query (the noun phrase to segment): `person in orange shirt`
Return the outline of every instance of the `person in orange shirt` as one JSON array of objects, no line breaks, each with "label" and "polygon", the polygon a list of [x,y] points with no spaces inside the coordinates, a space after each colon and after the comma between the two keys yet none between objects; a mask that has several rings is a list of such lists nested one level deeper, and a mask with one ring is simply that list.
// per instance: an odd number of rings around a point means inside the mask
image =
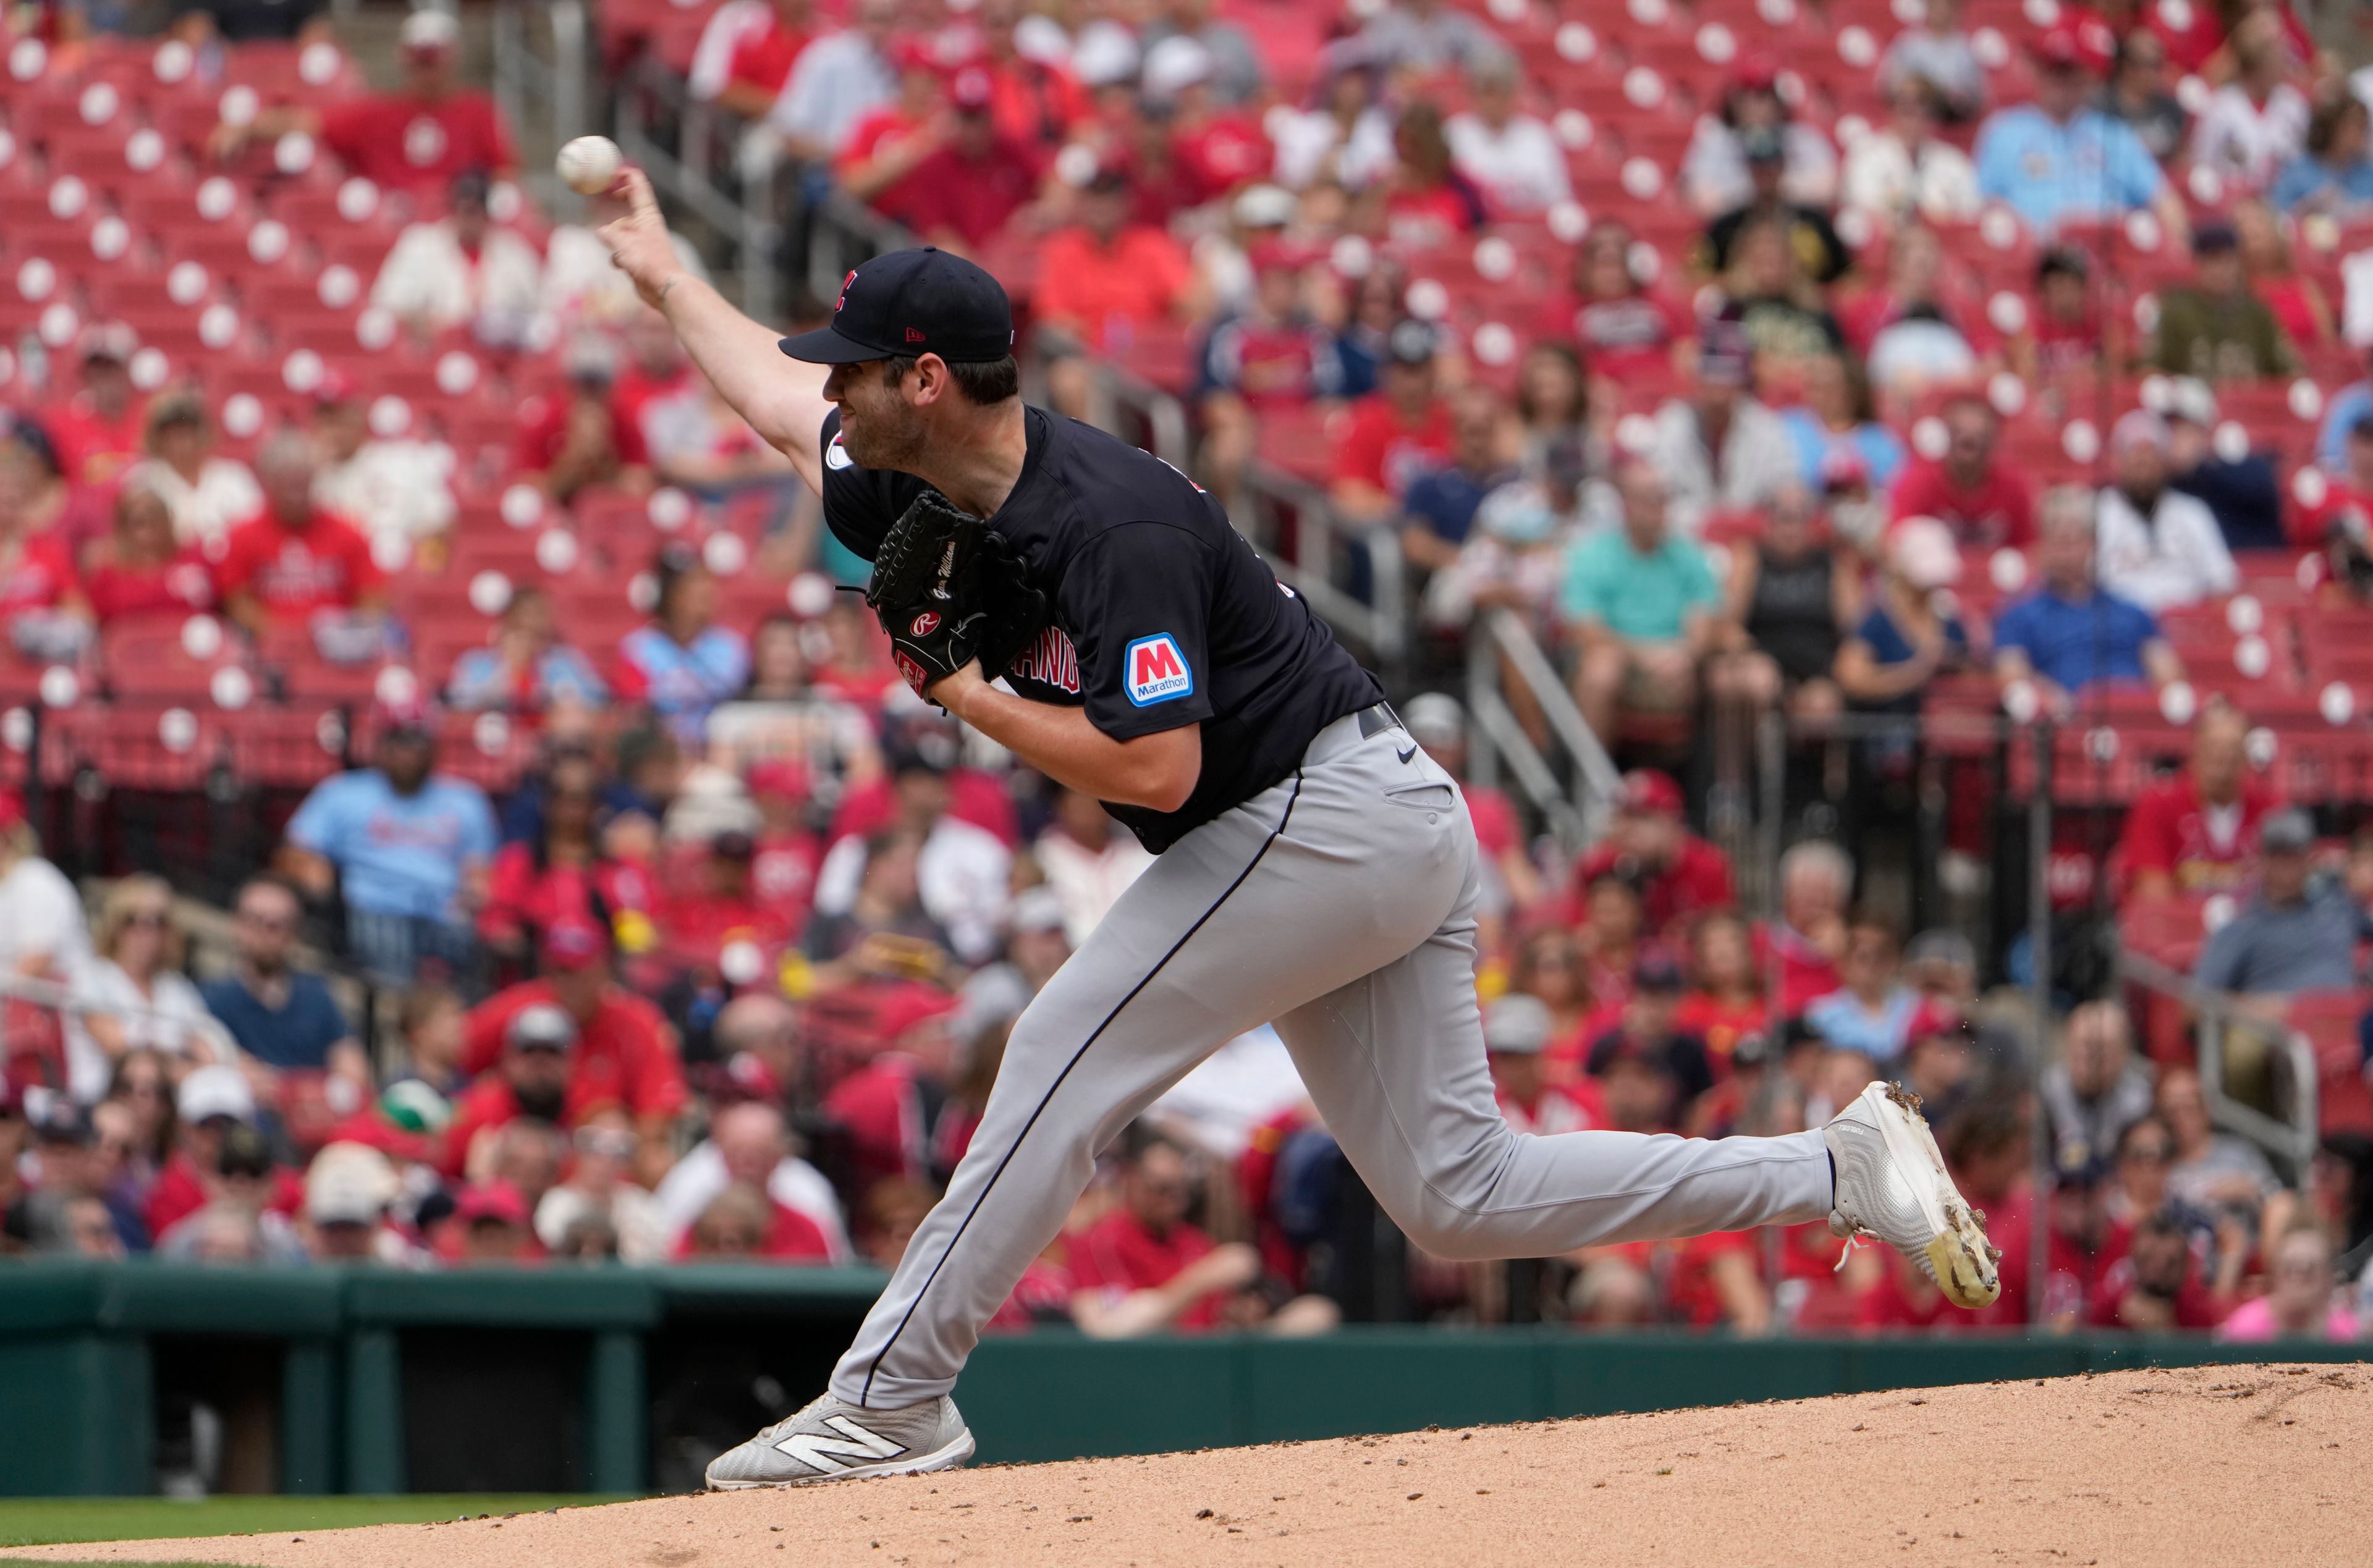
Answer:
[{"label": "person in orange shirt", "polygon": [[1056,232],[1044,242],[1036,302],[1041,328],[1053,330],[1046,339],[1050,401],[1059,412],[1084,418],[1090,390],[1088,365],[1077,351],[1082,347],[1111,353],[1123,352],[1139,330],[1167,319],[1184,323],[1199,316],[1205,302],[1186,252],[1164,229],[1130,220],[1136,199],[1128,178],[1117,168],[1100,171],[1081,192],[1077,206],[1079,223]]}]

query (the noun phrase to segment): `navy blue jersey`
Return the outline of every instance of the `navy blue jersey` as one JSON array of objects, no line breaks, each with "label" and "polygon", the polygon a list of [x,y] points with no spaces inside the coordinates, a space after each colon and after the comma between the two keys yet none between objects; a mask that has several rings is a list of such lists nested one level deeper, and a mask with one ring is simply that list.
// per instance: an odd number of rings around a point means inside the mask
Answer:
[{"label": "navy blue jersey", "polygon": [[[1098,730],[1121,740],[1193,724],[1201,725],[1202,769],[1195,791],[1176,813],[1108,804],[1110,811],[1154,852],[1292,773],[1311,739],[1332,720],[1381,700],[1382,691],[1297,595],[1282,586],[1207,494],[1169,465],[1089,425],[1033,408],[1025,410],[1027,453],[1019,482],[987,525],[1017,548],[1032,585],[1046,594],[1053,623],[1002,672],[1018,694],[1035,701],[1081,706]],[[841,445],[836,408],[823,425],[824,520],[843,545],[868,560],[924,482],[906,473],[858,467]]]}]

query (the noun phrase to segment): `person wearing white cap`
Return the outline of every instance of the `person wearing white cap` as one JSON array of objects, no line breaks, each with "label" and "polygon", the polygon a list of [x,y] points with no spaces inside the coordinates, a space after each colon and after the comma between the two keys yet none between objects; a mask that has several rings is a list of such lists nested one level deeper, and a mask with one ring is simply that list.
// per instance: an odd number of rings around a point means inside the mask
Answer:
[{"label": "person wearing white cap", "polygon": [[1215,17],[1210,0],[1162,0],[1160,14],[1145,26],[1141,41],[1148,51],[1171,37],[1186,37],[1205,49],[1211,62],[1210,81],[1213,99],[1222,106],[1233,108],[1250,104],[1261,96],[1265,74],[1259,49],[1246,30],[1234,22]]},{"label": "person wearing white cap", "polygon": [[2146,410],[2133,410],[2122,416],[2111,428],[2110,447],[2114,482],[2099,493],[2097,530],[2100,582],[2110,590],[2156,613],[2231,593],[2239,584],[2239,573],[2213,514],[2204,502],[2168,484],[2172,437],[2167,420]]},{"label": "person wearing white cap", "polygon": [[383,188],[419,192],[440,192],[454,176],[473,169],[497,179],[516,171],[519,160],[510,132],[489,93],[459,84],[456,69],[461,41],[460,23],[451,12],[431,5],[410,12],[400,29],[403,84],[392,92],[355,94],[322,108],[304,104],[266,107],[242,125],[225,121],[209,138],[215,155],[228,158],[250,145],[297,133],[315,139],[347,169]]},{"label": "person wearing white cap", "polygon": [[327,1144],[316,1156],[305,1174],[302,1237],[309,1256],[318,1262],[372,1262],[399,1266],[418,1266],[422,1256],[384,1223],[389,1210],[402,1192],[402,1180],[385,1153],[360,1143],[342,1142]]},{"label": "person wearing white cap", "polygon": [[1520,1132],[1547,1135],[1588,1130],[1599,1124],[1584,1103],[1564,1086],[1548,1083],[1543,1071],[1543,1053],[1552,1042],[1555,1024],[1548,1005],[1536,996],[1515,992],[1497,998],[1484,1009],[1483,1034],[1489,1065],[1501,1113],[1511,1127]]}]

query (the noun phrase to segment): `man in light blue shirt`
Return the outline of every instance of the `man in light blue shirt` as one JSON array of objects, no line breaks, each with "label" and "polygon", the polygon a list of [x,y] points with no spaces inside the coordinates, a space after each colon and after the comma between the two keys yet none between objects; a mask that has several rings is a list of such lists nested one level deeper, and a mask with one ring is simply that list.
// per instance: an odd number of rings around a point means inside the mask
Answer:
[{"label": "man in light blue shirt", "polygon": [[[2344,475],[2349,471],[2348,441],[2358,422],[2373,414],[2373,376],[2352,383],[2332,395],[2317,441],[2316,462],[2330,474]],[[2368,368],[2373,368],[2373,356],[2368,356]]]},{"label": "man in light blue shirt", "polygon": [[861,0],[851,26],[822,37],[802,50],[767,118],[794,159],[827,163],[839,150],[859,121],[896,99],[899,76],[887,51],[898,17],[897,0]]},{"label": "man in light blue shirt", "polygon": [[2150,208],[2158,214],[2168,245],[2180,243],[2187,232],[2183,212],[2157,163],[2129,126],[2089,106],[2106,52],[2075,27],[2063,24],[2045,30],[2030,46],[2036,67],[2036,96],[2031,103],[2002,109],[1985,122],[1976,145],[1976,165],[1981,195],[2009,205],[2040,238],[2048,238],[2063,223],[2117,218],[2133,210]]},{"label": "man in light blue shirt", "polygon": [[474,784],[431,772],[437,749],[432,720],[424,703],[380,703],[376,764],[326,780],[310,795],[288,823],[281,861],[283,871],[315,900],[341,892],[348,913],[348,939],[353,954],[379,981],[407,986],[421,979],[424,963],[438,970],[434,978],[464,983],[473,976],[475,950],[473,912],[484,897],[485,871],[499,840],[487,797]]},{"label": "man in light blue shirt", "polygon": [[1721,612],[1720,591],[1709,562],[1694,541],[1672,533],[1666,523],[1667,489],[1655,465],[1633,457],[1619,463],[1612,479],[1624,512],[1620,528],[1597,528],[1576,541],[1569,553],[1560,609],[1581,644],[1576,698],[1595,733],[1611,741],[1619,712],[1687,713],[1694,704],[1698,662],[1712,646]]}]

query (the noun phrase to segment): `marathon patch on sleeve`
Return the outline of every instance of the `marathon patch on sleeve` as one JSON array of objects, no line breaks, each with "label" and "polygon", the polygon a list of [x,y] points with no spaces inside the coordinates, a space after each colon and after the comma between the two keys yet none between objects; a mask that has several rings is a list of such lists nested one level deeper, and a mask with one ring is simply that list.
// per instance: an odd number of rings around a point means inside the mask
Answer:
[{"label": "marathon patch on sleeve", "polygon": [[1128,644],[1125,651],[1126,694],[1132,704],[1140,707],[1190,696],[1195,691],[1195,679],[1174,636],[1167,633],[1141,638]]}]

